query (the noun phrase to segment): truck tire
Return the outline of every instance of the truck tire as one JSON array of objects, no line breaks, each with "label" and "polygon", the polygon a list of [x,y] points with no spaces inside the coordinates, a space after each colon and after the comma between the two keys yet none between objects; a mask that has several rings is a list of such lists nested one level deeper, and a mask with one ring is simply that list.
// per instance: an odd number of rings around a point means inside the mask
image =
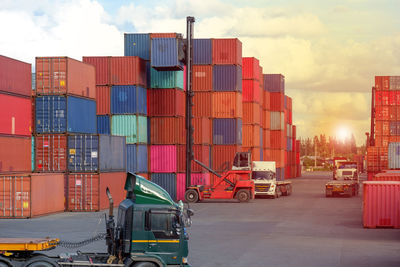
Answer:
[{"label": "truck tire", "polygon": [[0,267],[13,267],[13,264],[8,260],[7,259],[0,256]]},{"label": "truck tire", "polygon": [[24,267],[59,267],[58,263],[55,260],[45,256],[35,256],[27,261],[21,266]]},{"label": "truck tire", "polygon": [[198,193],[197,191],[193,189],[190,189],[185,192],[185,198],[186,202],[190,203],[194,203],[198,201],[199,197]]},{"label": "truck tire", "polygon": [[138,262],[134,264],[133,267],[156,267],[158,266],[151,262]]},{"label": "truck tire", "polygon": [[239,202],[248,202],[250,199],[250,195],[249,191],[245,189],[243,189],[239,190],[236,194],[236,198],[237,198]]}]

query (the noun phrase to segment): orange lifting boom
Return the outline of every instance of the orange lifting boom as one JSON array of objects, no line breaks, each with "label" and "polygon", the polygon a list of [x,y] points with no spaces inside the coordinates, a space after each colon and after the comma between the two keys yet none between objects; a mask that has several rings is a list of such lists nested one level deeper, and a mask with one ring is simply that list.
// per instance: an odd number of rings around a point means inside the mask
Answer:
[{"label": "orange lifting boom", "polygon": [[13,251],[42,251],[52,249],[56,247],[59,242],[59,239],[53,238],[44,238],[46,239],[40,238],[0,238],[0,253],[6,251],[8,252]]}]

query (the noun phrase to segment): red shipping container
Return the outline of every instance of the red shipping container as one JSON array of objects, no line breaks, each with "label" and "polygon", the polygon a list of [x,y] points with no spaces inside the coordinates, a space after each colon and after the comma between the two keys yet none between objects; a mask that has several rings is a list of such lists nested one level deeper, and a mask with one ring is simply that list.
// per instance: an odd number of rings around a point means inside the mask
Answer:
[{"label": "red shipping container", "polygon": [[67,169],[67,157],[68,159],[67,150],[67,135],[59,134],[46,134],[42,135],[35,135],[35,172],[65,172]]},{"label": "red shipping container", "polygon": [[141,176],[147,180],[150,180],[149,175],[149,173],[137,173],[137,175]]},{"label": "red shipping container", "polygon": [[31,96],[32,92],[32,85],[31,64],[30,64],[17,60],[0,55],[0,91],[23,96]]},{"label": "red shipping container", "polygon": [[390,84],[390,77],[388,76],[375,76],[375,86],[376,90],[380,90],[378,91],[385,90],[389,90]]},{"label": "red shipping container", "polygon": [[389,107],[387,106],[377,106],[375,110],[376,110],[375,112],[376,120],[389,120]]},{"label": "red shipping container", "polygon": [[240,118],[243,116],[242,109],[242,94],[239,92],[212,92],[212,118]]},{"label": "red shipping container", "polygon": [[147,97],[148,103],[147,107],[149,116],[166,116],[170,117],[179,116],[185,116],[185,106],[186,101],[185,94],[182,90],[172,89],[151,89],[147,91]]},{"label": "red shipping container", "polygon": [[57,173],[46,174],[26,173],[28,174],[0,175],[0,218],[28,218],[60,212],[64,212],[64,174],[55,174]]},{"label": "red shipping container", "polygon": [[212,120],[208,118],[202,117],[198,118],[198,117],[192,119],[192,124],[194,128],[194,144],[206,144],[208,145],[212,143]]},{"label": "red shipping container", "polygon": [[292,125],[292,137],[294,140],[293,145],[295,148],[295,142],[297,134],[296,130],[296,126],[294,125]]},{"label": "red shipping container", "polygon": [[111,104],[110,105],[111,91],[111,86],[96,86],[96,114],[99,115],[108,115],[110,114],[110,110]]},{"label": "red shipping container", "polygon": [[269,130],[265,130],[264,128],[263,133],[263,147],[265,148],[269,148],[267,149],[271,148],[271,131]]},{"label": "red shipping container", "polygon": [[261,122],[264,129],[270,129],[271,127],[271,111],[267,110],[264,110],[262,111],[263,115],[263,121]]},{"label": "red shipping container", "polygon": [[192,83],[192,90],[195,91],[212,91],[213,85],[213,73],[212,66],[210,65],[194,65],[193,67],[192,74],[193,78]]},{"label": "red shipping container", "polygon": [[273,111],[279,111],[283,112],[285,110],[284,105],[284,100],[285,96],[284,93],[277,93],[274,92],[270,93],[270,110]]},{"label": "red shipping container", "polygon": [[262,110],[259,104],[258,103],[250,102],[244,102],[242,103],[243,109],[243,124],[260,124],[261,122],[261,118]]},{"label": "red shipping container", "polygon": [[175,38],[177,37],[177,33],[150,33],[150,37],[151,39],[154,38]]},{"label": "red shipping container", "polygon": [[108,187],[113,198],[114,202],[114,206],[118,206],[121,201],[125,199],[126,193],[124,189],[126,174],[125,172],[112,172],[108,173],[102,173],[98,174],[94,173],[76,173],[67,175],[68,183],[68,198],[67,202],[68,204],[67,211],[97,211],[105,209],[109,207],[109,202],[106,193],[106,188]]},{"label": "red shipping container", "polygon": [[24,98],[0,93],[0,134],[31,136],[32,110],[31,98]]},{"label": "red shipping container", "polygon": [[365,228],[377,228],[381,227],[386,228],[400,228],[400,181],[365,181],[363,184],[363,224]]},{"label": "red shipping container", "polygon": [[397,170],[392,171],[394,172],[390,172],[393,170],[387,170],[387,172],[379,173],[374,176],[373,176],[371,180],[376,181],[400,181],[400,172]]},{"label": "red shipping container", "polygon": [[213,169],[220,172],[226,170],[231,170],[232,165],[236,152],[240,152],[241,150],[240,146],[234,145],[213,145],[211,149],[212,149],[212,169]]},{"label": "red shipping container", "polygon": [[186,140],[185,123],[185,117],[152,117],[150,120],[150,124],[151,135],[150,139],[152,144],[185,144]]},{"label": "red shipping container", "polygon": [[31,137],[23,137],[1,136],[0,134],[0,173],[4,173],[27,172],[31,172]]},{"label": "red shipping container", "polygon": [[261,94],[259,82],[256,80],[242,80],[243,102],[255,102],[260,103],[260,98],[261,98],[260,94]]},{"label": "red shipping container", "polygon": [[271,131],[270,132],[270,138],[271,148],[276,149],[286,149],[287,144],[286,143],[286,138],[285,131],[281,130],[273,130]]},{"label": "red shipping container", "polygon": [[259,125],[255,125],[243,124],[242,127],[242,141],[243,147],[259,147],[260,145],[260,127]]},{"label": "red shipping container", "polygon": [[375,106],[382,106],[382,91],[375,91],[375,97],[374,102],[375,100]]},{"label": "red shipping container", "polygon": [[397,106],[390,106],[389,109],[389,120],[392,121],[397,121]]},{"label": "red shipping container", "polygon": [[111,71],[110,70],[111,67],[110,60],[111,57],[104,56],[100,56],[98,57],[82,57],[82,61],[91,65],[95,66],[96,78],[95,77],[96,85],[111,85],[110,76]]},{"label": "red shipping container", "polygon": [[263,160],[265,161],[269,161],[271,158],[271,150],[269,148],[267,149],[264,148],[263,151]]},{"label": "red shipping container", "polygon": [[396,100],[397,95],[395,94],[398,92],[394,91],[389,91],[389,105],[393,106],[396,105],[396,102],[397,98]]},{"label": "red shipping container", "polygon": [[193,103],[194,105],[192,110],[193,112],[193,116],[196,117],[205,117],[210,118],[212,115],[212,92],[195,92],[193,99]]},{"label": "red shipping container", "polygon": [[242,44],[239,39],[235,38],[236,39],[212,39],[212,63],[215,64],[242,65]]},{"label": "red shipping container", "polygon": [[287,97],[287,109],[290,111],[292,111],[292,98],[291,97]]},{"label": "red shipping container", "polygon": [[86,97],[94,99],[96,95],[95,80],[95,67],[89,64],[67,57],[36,57],[36,94],[40,95],[45,94],[51,94],[62,95],[66,94]]},{"label": "red shipping container", "polygon": [[245,79],[250,79],[259,80],[260,76],[260,68],[259,61],[257,58],[251,57],[243,57],[242,60],[242,78]]},{"label": "red shipping container", "polygon": [[[210,146],[208,145],[193,145],[193,147],[194,159],[195,159],[203,163],[207,166],[210,166]],[[186,146],[182,145],[178,146],[177,147],[177,172],[185,172],[186,170]],[[193,161],[192,160],[191,167],[192,172],[209,172],[203,168],[198,164]]]}]

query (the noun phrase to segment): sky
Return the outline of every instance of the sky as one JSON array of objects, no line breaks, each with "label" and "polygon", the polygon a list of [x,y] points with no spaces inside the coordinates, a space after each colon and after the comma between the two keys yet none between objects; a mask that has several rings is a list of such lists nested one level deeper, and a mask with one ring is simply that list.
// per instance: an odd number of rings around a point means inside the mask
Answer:
[{"label": "sky", "polygon": [[355,135],[358,145],[365,143],[365,133],[370,130],[371,89],[375,75],[400,75],[400,0],[394,0],[244,0],[70,0],[0,0],[0,54],[34,64],[35,56],[69,56],[81,60],[82,56],[123,55],[123,32],[171,32],[186,33],[186,16],[193,16],[197,19],[193,30],[195,38],[239,38],[243,45],[243,56],[259,58],[264,73],[283,73],[286,80],[286,94],[293,98],[293,120],[297,127],[298,137],[306,138],[323,133],[329,136],[336,136],[339,128],[345,128]]}]

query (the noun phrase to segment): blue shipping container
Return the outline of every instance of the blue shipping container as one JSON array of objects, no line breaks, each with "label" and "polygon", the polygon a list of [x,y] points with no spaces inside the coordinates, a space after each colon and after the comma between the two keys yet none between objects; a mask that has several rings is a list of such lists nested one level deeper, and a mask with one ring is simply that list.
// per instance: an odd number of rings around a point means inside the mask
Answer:
[{"label": "blue shipping container", "polygon": [[242,120],[240,119],[213,119],[213,144],[221,145],[238,144],[242,144]]},{"label": "blue shipping container", "polygon": [[126,145],[124,137],[105,135],[81,134],[75,135],[68,135],[68,170],[71,172],[93,172],[104,171],[108,172],[117,171],[126,171]]},{"label": "blue shipping container", "polygon": [[35,127],[36,133],[42,134],[43,133],[93,133],[93,134],[97,132],[96,125],[96,101],[88,99],[70,96],[41,96],[35,98],[35,113],[36,118],[35,121]]},{"label": "blue shipping container", "polygon": [[237,91],[242,92],[242,70],[241,66],[233,65],[213,65],[213,91]]},{"label": "blue shipping container", "polygon": [[276,180],[279,181],[284,181],[285,179],[284,180],[285,176],[285,169],[283,168],[276,168]]},{"label": "blue shipping container", "polygon": [[193,42],[193,64],[198,65],[211,65],[212,63],[212,40],[210,39],[194,39]]},{"label": "blue shipping container", "polygon": [[134,144],[128,144],[126,145],[127,157],[127,172],[135,173],[139,172],[137,170],[137,159],[136,161],[137,153],[137,146]]},{"label": "blue shipping container", "polygon": [[149,172],[148,171],[148,149],[147,145],[138,145],[137,148],[137,168],[138,172],[143,173]]},{"label": "blue shipping container", "polygon": [[122,86],[112,86],[111,91],[111,114],[140,114],[147,115],[147,93],[146,89],[140,86],[128,85]]},{"label": "blue shipping container", "polygon": [[127,170],[128,172],[137,173],[144,173],[148,172],[148,154],[147,145],[143,145],[127,144]]},{"label": "blue shipping container", "polygon": [[177,38],[152,38],[151,41],[151,66],[158,70],[183,70],[183,63],[178,60],[178,54],[179,42]]},{"label": "blue shipping container", "polygon": [[132,34],[125,33],[124,36],[124,56],[137,56],[145,60],[150,60],[150,34],[140,34],[136,33]]},{"label": "blue shipping container", "polygon": [[177,184],[177,179],[176,174],[170,173],[152,173],[151,176],[151,181],[165,189],[170,195],[172,199],[176,200]]},{"label": "blue shipping container", "polygon": [[108,115],[97,115],[97,133],[100,134],[111,134],[110,120],[110,116]]}]

